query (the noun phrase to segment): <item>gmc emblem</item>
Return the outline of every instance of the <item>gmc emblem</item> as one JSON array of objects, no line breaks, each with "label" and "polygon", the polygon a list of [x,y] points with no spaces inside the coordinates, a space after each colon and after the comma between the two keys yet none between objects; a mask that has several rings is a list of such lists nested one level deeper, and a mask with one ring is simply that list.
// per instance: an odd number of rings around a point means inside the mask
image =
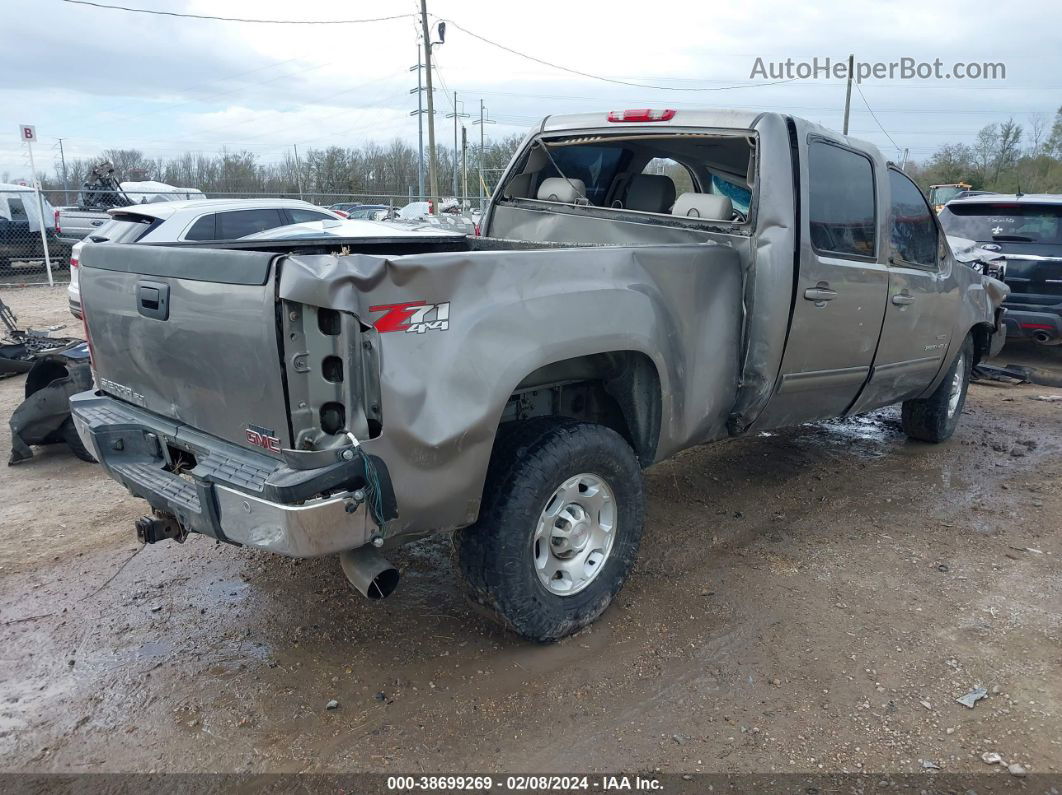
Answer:
[{"label": "gmc emblem", "polygon": [[280,440],[274,434],[273,430],[253,425],[249,425],[245,430],[247,442],[251,445],[259,447],[274,453],[279,453],[281,450]]}]

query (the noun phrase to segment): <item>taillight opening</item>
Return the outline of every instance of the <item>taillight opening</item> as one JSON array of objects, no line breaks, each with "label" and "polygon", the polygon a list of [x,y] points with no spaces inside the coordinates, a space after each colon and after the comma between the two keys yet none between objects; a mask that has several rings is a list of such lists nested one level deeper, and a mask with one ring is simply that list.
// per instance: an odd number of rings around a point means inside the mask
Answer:
[{"label": "taillight opening", "polygon": [[613,111],[608,114],[608,121],[613,123],[652,122],[668,121],[674,118],[677,110],[671,109],[629,109],[621,111]]}]

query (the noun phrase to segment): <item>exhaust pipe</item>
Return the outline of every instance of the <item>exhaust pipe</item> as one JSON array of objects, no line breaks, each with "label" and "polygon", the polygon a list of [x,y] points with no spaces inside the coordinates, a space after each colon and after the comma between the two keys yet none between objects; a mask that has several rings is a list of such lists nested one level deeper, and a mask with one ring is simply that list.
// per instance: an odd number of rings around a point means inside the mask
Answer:
[{"label": "exhaust pipe", "polygon": [[1041,345],[1050,346],[1056,346],[1062,343],[1062,338],[1054,337],[1045,330],[1037,330],[1032,335],[1034,340]]},{"label": "exhaust pipe", "polygon": [[379,600],[387,597],[395,590],[400,578],[398,570],[372,547],[367,545],[356,549],[344,551],[340,555],[340,563],[344,573],[353,586],[361,593],[371,600]]}]

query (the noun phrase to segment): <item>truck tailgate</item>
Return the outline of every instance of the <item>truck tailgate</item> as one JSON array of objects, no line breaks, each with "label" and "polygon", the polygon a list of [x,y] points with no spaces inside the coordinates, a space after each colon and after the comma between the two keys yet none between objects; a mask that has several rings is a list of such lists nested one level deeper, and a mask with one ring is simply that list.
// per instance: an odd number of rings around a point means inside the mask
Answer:
[{"label": "truck tailgate", "polygon": [[273,253],[110,244],[85,247],[80,265],[80,289],[99,387],[113,396],[248,448],[248,427],[263,436],[276,437],[285,448],[291,443],[277,326]]}]

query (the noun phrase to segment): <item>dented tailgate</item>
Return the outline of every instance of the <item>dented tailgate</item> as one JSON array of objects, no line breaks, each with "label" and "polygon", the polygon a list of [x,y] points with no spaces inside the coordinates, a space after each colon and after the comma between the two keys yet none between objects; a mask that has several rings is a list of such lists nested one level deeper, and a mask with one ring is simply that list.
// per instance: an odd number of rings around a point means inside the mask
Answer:
[{"label": "dented tailgate", "polygon": [[86,247],[81,263],[80,288],[99,386],[103,392],[248,448],[248,427],[260,434],[275,436],[285,448],[291,445],[277,328],[276,303],[273,283],[274,253],[114,244]]}]

